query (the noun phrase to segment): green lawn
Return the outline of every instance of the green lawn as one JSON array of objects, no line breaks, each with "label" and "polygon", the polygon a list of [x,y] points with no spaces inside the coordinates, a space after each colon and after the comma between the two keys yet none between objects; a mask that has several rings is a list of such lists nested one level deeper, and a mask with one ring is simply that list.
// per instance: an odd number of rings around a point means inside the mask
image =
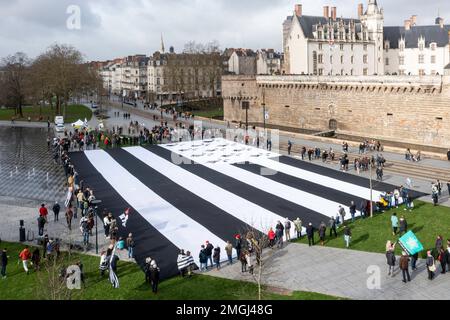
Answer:
[{"label": "green lawn", "polygon": [[[431,204],[419,201],[415,201],[415,207],[412,212],[404,211],[404,206],[379,214],[375,214],[373,218],[358,219],[353,223],[349,222],[348,225],[351,227],[352,233],[351,249],[371,252],[384,253],[387,240],[396,241],[400,237],[392,235],[391,223],[390,218],[393,212],[396,212],[398,217],[404,215],[408,224],[408,230],[412,230],[423,244],[425,249],[420,256],[425,258],[427,249],[433,249],[435,245],[435,241],[438,235],[442,235],[446,241],[450,236],[450,208],[441,206],[435,207]],[[343,228],[338,229],[338,238],[330,238],[328,228],[325,245],[330,247],[343,248],[345,247],[343,232]],[[397,245],[396,253],[401,255],[401,248]],[[299,243],[308,243],[306,236]],[[316,234],[315,239],[318,243],[318,235]],[[328,225],[328,221],[324,221]]]},{"label": "green lawn", "polygon": [[[252,283],[227,280],[204,275],[195,275],[191,278],[184,279],[177,277],[164,281],[160,285],[158,294],[154,295],[151,291],[149,285],[144,283],[144,274],[136,264],[119,261],[118,274],[120,282],[120,289],[112,289],[107,276],[101,278],[98,269],[99,258],[91,256],[77,254],[63,259],[67,265],[71,262],[79,260],[83,261],[86,278],[86,288],[81,290],[74,290],[70,299],[97,300],[147,300],[151,299],[166,300],[226,300],[257,299],[257,290],[256,285]],[[0,300],[19,300],[48,299],[51,292],[48,279],[54,279],[54,277],[47,277],[47,270],[25,274],[17,257],[24,245],[2,242],[0,245],[2,249],[6,246],[10,259],[7,271],[7,279],[0,279]],[[295,292],[290,296],[281,295],[265,292],[263,298],[270,300],[289,300],[293,299],[306,300],[334,300],[339,298],[308,292]]]},{"label": "green lawn", "polygon": [[193,113],[196,117],[213,118],[220,118],[221,116],[222,120],[224,115],[223,108],[217,108],[219,109],[203,110],[199,110],[193,111]]},{"label": "green lawn", "polygon": [[[23,114],[24,118],[19,118],[16,115],[16,120],[21,121],[26,121],[30,117],[32,121],[39,121],[41,115],[42,117],[42,121],[46,122],[48,117],[53,124],[54,118],[56,115],[55,110],[50,108],[50,106],[45,106],[41,108],[38,106],[27,106],[23,108]],[[89,121],[92,117],[92,111],[87,107],[83,105],[69,105],[66,110],[65,122],[70,123],[74,122],[80,119],[84,120],[86,117]],[[14,109],[0,109],[0,120],[5,120],[10,121],[14,114]]]}]

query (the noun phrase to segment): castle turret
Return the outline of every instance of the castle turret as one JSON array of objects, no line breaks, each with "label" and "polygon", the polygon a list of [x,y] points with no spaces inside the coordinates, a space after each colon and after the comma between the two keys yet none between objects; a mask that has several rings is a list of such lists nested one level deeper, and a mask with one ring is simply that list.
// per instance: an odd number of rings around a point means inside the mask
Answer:
[{"label": "castle turret", "polygon": [[384,18],[383,9],[379,8],[376,0],[369,0],[367,9],[365,13],[360,17],[362,24],[366,26],[369,32],[369,40],[374,41],[375,45],[374,51],[375,63],[375,73],[379,75],[383,75],[384,73],[383,45],[384,41],[383,33],[384,25]]}]

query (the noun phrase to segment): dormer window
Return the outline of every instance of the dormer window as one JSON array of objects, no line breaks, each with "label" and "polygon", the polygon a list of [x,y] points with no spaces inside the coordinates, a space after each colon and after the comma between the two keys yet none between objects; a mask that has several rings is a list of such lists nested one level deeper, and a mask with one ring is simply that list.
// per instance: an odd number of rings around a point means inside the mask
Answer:
[{"label": "dormer window", "polygon": [[430,45],[430,49],[433,51],[435,51],[437,47],[437,44],[435,43],[431,43]]},{"label": "dormer window", "polygon": [[318,39],[322,39],[322,31],[318,31],[317,34]]},{"label": "dormer window", "polygon": [[422,51],[424,50],[424,44],[423,43],[419,43],[419,50]]},{"label": "dormer window", "polygon": [[404,51],[405,47],[405,45],[404,41],[400,41],[399,45],[399,49],[400,51]]}]

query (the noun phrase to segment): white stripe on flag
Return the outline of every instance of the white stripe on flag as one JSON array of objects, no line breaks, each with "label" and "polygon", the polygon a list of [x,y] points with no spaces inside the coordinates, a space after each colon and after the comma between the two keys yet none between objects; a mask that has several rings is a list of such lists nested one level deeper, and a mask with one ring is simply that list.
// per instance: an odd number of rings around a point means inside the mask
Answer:
[{"label": "white stripe on flag", "polygon": [[[207,201],[258,230],[266,234],[270,227],[275,227],[278,221],[284,222],[285,218],[232,193],[172,163],[141,147],[123,148],[132,155],[177,184]],[[294,237],[296,231],[291,227],[291,236]]]},{"label": "white stripe on flag", "polygon": [[[305,180],[346,193],[368,200],[370,200],[370,189],[336,179],[323,175],[281,163],[273,160],[260,157],[261,158],[256,158],[250,159],[251,162],[288,175]],[[373,190],[373,199],[379,199],[382,192]]]},{"label": "white stripe on flag", "polygon": [[[249,185],[271,194],[322,214],[329,217],[335,216],[338,214],[339,206],[340,204],[346,211],[349,218],[349,210],[348,206],[326,199],[326,194],[323,198],[298,189],[293,188],[251,172],[226,163],[217,163],[215,164],[202,164],[205,166],[218,172],[228,176]],[[187,155],[185,157],[195,162],[195,157]],[[232,202],[228,204],[234,208],[235,204],[236,203]],[[154,166],[154,162],[150,162],[152,167]],[[161,172],[166,175],[168,173],[163,172]]]},{"label": "white stripe on flag", "polygon": [[[108,182],[138,213],[171,242],[179,248],[183,248],[187,251],[196,252],[200,249],[200,245],[207,239],[216,246],[225,247],[226,243],[203,226],[170,204],[151,190],[119,164],[109,155],[105,151],[99,150],[94,151],[86,151],[85,154],[87,158],[97,170]],[[195,262],[199,265],[198,256],[194,255]]]}]

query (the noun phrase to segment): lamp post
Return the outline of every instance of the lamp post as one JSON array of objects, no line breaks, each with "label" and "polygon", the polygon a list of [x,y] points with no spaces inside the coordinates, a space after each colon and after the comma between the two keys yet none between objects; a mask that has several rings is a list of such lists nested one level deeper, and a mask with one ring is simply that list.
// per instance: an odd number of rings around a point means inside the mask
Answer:
[{"label": "lamp post", "polygon": [[98,214],[98,205],[102,203],[102,201],[97,199],[90,202],[94,205],[95,221],[96,240],[96,254],[98,254],[98,222],[97,218]]}]

